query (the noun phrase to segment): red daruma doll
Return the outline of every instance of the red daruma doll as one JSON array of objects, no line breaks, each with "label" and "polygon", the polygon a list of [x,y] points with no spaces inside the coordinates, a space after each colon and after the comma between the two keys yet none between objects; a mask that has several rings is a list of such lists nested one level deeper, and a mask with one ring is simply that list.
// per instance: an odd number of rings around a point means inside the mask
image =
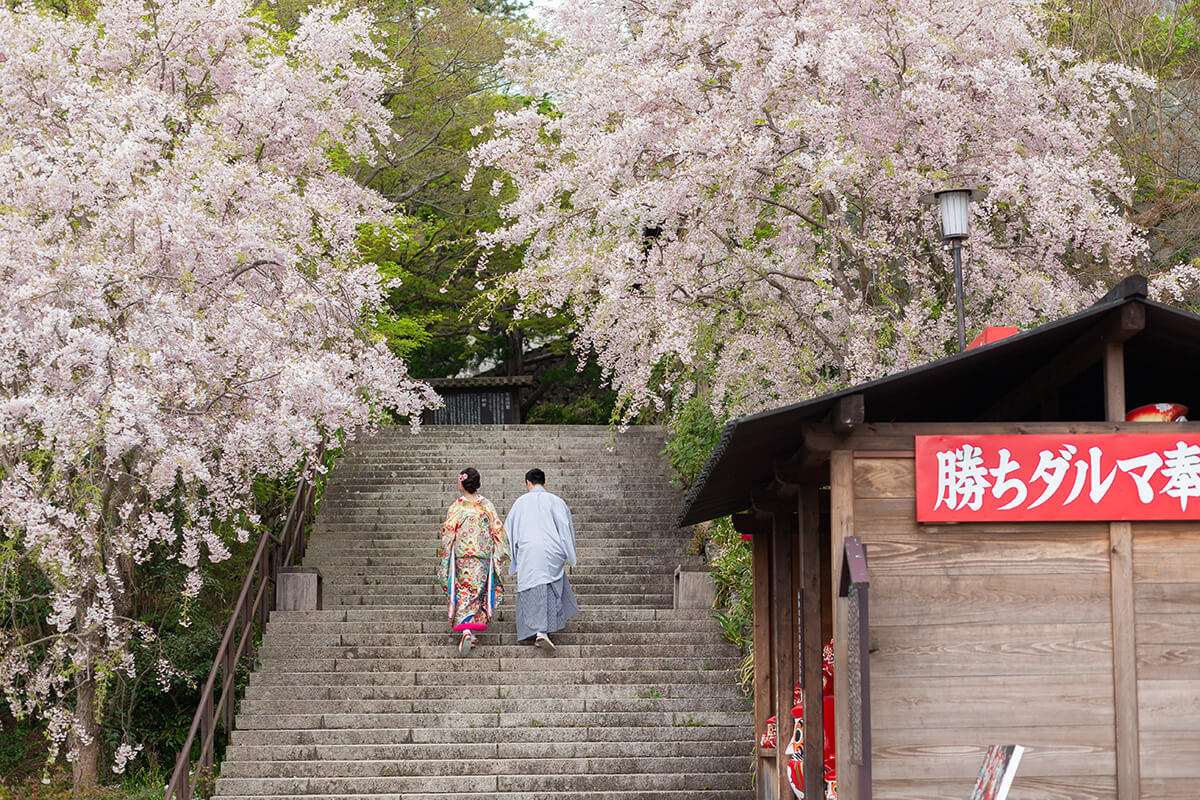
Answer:
[{"label": "red daruma doll", "polygon": [[[823,741],[825,800],[836,800],[837,792],[836,769],[833,664],[833,649],[832,642],[823,647],[822,672]],[[792,710],[794,733],[786,751],[789,757],[789,782],[797,800],[805,800],[803,765],[805,739],[803,723],[803,692],[797,685],[794,696],[795,705]]]}]

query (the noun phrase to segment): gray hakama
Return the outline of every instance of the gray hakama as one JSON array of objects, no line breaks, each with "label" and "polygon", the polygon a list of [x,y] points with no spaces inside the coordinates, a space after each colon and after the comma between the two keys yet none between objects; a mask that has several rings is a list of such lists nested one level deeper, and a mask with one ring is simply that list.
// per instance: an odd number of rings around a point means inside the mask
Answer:
[{"label": "gray hakama", "polygon": [[569,618],[580,610],[565,573],[557,581],[518,591],[516,599],[516,613],[517,637],[519,641],[534,637],[538,632],[552,633],[562,629]]}]

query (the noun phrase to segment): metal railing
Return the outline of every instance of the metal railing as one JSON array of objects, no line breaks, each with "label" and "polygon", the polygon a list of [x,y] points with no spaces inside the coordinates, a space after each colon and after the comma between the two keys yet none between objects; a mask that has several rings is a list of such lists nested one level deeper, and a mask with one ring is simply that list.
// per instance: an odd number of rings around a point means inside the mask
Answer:
[{"label": "metal railing", "polygon": [[[222,723],[227,732],[232,730],[236,703],[235,691],[237,666],[243,655],[253,655],[255,628],[262,629],[275,602],[273,587],[280,567],[293,565],[302,559],[306,543],[305,528],[312,515],[317,487],[306,477],[313,462],[309,462],[302,472],[283,528],[279,535],[264,533],[252,561],[212,665],[186,740],[177,758],[175,770],[166,788],[164,800],[191,800],[198,791],[204,796],[210,794],[214,777],[214,753],[218,723]],[[198,742],[200,750],[198,759],[193,768],[191,757],[192,746]],[[215,700],[218,674],[221,674],[221,693]]]}]

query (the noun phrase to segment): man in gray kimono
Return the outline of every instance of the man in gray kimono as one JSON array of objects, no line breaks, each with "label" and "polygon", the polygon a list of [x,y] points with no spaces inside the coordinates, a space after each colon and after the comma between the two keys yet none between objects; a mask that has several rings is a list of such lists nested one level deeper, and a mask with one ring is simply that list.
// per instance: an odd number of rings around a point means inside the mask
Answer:
[{"label": "man in gray kimono", "polygon": [[535,467],[525,474],[527,493],[514,502],[505,521],[512,556],[510,573],[518,576],[516,611],[518,641],[534,638],[537,646],[547,651],[555,650],[549,634],[560,630],[568,619],[579,610],[566,576],[566,564],[576,564],[574,527],[570,510],[562,499],[545,490],[545,473]]}]

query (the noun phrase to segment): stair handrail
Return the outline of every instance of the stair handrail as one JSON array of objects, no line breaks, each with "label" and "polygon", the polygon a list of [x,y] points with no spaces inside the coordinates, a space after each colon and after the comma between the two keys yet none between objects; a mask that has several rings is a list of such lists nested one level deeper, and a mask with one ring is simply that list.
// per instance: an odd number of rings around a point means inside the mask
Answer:
[{"label": "stair handrail", "polygon": [[[216,721],[223,722],[227,731],[232,730],[235,710],[235,675],[238,663],[245,652],[253,655],[253,632],[256,624],[264,625],[275,601],[274,592],[267,590],[274,585],[280,567],[294,565],[302,560],[306,544],[305,528],[312,515],[316,496],[316,484],[306,476],[323,460],[323,446],[316,458],[306,461],[296,485],[296,491],[282,530],[278,536],[268,531],[262,535],[209,672],[187,737],[177,757],[174,771],[165,791],[164,800],[191,800],[197,788],[212,781],[214,768]],[[200,753],[195,769],[191,769],[191,750],[198,737],[200,744]],[[214,705],[215,688],[218,672],[223,675],[221,694]],[[241,632],[237,644],[232,644],[240,621]]]}]

